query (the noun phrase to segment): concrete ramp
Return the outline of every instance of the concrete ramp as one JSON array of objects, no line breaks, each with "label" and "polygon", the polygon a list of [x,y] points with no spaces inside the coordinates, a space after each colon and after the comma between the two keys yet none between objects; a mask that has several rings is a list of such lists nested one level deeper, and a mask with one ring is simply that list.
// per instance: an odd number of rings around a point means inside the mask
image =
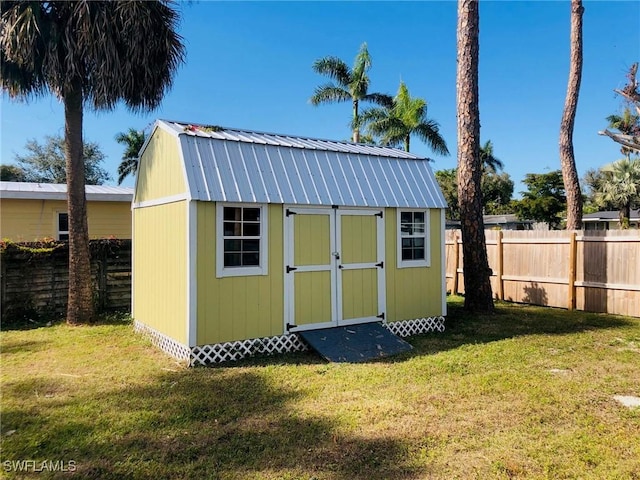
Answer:
[{"label": "concrete ramp", "polygon": [[306,342],[324,358],[332,362],[363,362],[393,355],[412,350],[411,345],[390,331],[380,323],[365,323],[355,325],[297,332]]}]

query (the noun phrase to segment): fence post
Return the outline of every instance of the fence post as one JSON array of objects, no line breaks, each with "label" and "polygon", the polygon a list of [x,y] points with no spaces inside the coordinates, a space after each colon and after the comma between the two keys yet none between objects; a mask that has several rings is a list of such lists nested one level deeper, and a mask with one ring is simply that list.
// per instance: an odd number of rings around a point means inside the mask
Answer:
[{"label": "fence post", "polygon": [[503,277],[503,245],[502,241],[503,237],[503,231],[501,230],[497,232],[497,274],[498,300],[504,300]]},{"label": "fence post", "polygon": [[568,310],[574,310],[576,306],[576,292],[575,288],[576,272],[577,251],[576,232],[572,231],[569,238],[569,261],[568,284],[568,304],[567,306]]},{"label": "fence post", "polygon": [[453,294],[458,294],[458,277],[459,257],[459,253],[458,236],[456,233],[454,236],[454,265],[453,288]]}]

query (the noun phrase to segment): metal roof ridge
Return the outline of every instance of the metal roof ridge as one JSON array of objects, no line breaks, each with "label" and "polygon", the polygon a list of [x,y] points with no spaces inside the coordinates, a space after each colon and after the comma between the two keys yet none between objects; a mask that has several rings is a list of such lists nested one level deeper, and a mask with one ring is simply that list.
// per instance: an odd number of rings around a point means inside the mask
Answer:
[{"label": "metal roof ridge", "polygon": [[[321,144],[316,147],[307,147],[294,145],[294,148],[314,148],[320,150],[329,150],[328,147],[322,148],[322,142],[331,145],[341,146],[344,148],[363,149],[361,151],[352,153],[360,153],[372,156],[381,156],[417,160],[432,161],[428,157],[424,157],[402,150],[390,147],[356,143],[350,141],[326,139],[308,136],[269,132],[216,125],[221,130],[209,132],[205,130],[196,129],[199,131],[185,130],[185,134],[200,136],[204,138],[217,138],[214,134],[219,134],[223,132],[233,132],[240,136],[262,135],[277,139],[282,139],[283,143],[287,141],[292,143],[305,142],[318,142]],[[178,126],[208,127],[212,125],[204,123],[193,123],[162,119],[159,119],[159,121]],[[380,154],[385,151],[387,154]]]}]

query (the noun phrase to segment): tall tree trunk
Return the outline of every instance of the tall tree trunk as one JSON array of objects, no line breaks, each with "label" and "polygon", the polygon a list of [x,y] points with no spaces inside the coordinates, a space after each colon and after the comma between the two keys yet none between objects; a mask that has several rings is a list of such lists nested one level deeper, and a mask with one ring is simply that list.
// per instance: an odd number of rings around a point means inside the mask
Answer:
[{"label": "tall tree trunk", "polygon": [[571,29],[570,68],[568,85],[561,125],[559,142],[561,166],[567,201],[567,230],[574,230],[580,229],[582,225],[582,197],[573,149],[573,133],[581,80],[583,58],[582,19],[584,9],[581,0],[571,0]]},{"label": "tall tree trunk", "polygon": [[83,100],[81,82],[77,81],[65,88],[64,94],[65,116],[65,143],[67,186],[67,193],[69,228],[69,284],[67,318],[67,322],[71,324],[88,323],[92,321],[94,315],[87,217],[86,212],[85,181],[83,150]]},{"label": "tall tree trunk", "polygon": [[458,0],[457,53],[457,124],[458,146],[458,191],[463,247],[463,259],[465,294],[465,309],[471,311],[490,312],[494,309],[491,287],[482,210],[481,177],[482,171],[479,152],[480,146],[479,94],[478,87],[479,37],[479,12],[477,0]]},{"label": "tall tree trunk", "polygon": [[[358,100],[354,100],[353,103],[353,116],[354,124],[357,123],[358,119],[359,111],[358,106],[359,108],[359,104]],[[353,133],[353,139],[352,139],[354,143],[359,143],[360,141],[360,131],[359,126],[358,126],[354,128]]]},{"label": "tall tree trunk", "polygon": [[410,135],[406,135],[404,143],[405,151],[408,152],[410,151]]}]

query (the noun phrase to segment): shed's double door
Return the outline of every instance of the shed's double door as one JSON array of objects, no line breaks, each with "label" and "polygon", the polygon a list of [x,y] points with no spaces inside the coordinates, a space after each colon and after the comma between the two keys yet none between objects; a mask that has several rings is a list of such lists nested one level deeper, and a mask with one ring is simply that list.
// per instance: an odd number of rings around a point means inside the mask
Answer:
[{"label": "shed's double door", "polygon": [[384,247],[384,218],[382,209],[298,208],[285,206],[285,243],[284,247],[285,277],[285,326],[288,331],[323,328],[384,320],[385,304]]}]

